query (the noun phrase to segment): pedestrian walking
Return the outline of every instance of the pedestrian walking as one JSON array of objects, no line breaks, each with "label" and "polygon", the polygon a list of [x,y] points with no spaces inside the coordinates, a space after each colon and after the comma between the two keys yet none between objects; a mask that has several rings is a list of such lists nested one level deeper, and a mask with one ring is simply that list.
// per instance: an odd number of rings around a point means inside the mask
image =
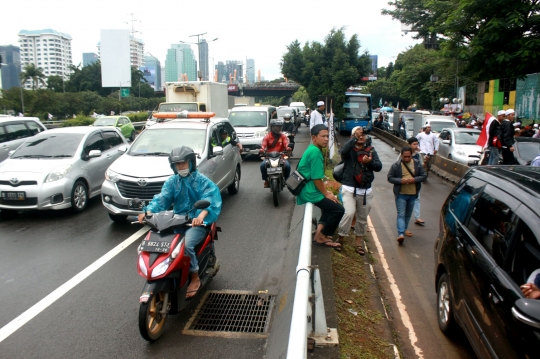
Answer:
[{"label": "pedestrian walking", "polygon": [[500,154],[499,149],[502,143],[499,136],[501,122],[506,118],[506,112],[503,110],[497,112],[498,113],[496,118],[490,122],[489,126],[488,147],[489,152],[488,165],[498,165],[499,159]]},{"label": "pedestrian walking", "polygon": [[394,185],[393,190],[395,199],[397,214],[396,224],[398,235],[397,240],[400,244],[404,242],[405,236],[412,237],[413,233],[408,230],[408,226],[414,207],[415,201],[421,189],[421,183],[425,181],[426,175],[421,163],[412,158],[413,152],[411,147],[406,146],[401,149],[401,160],[394,163],[389,170],[387,177],[388,181]]},{"label": "pedestrian walking", "polygon": [[[418,161],[421,165],[423,162],[423,157],[419,150],[419,145],[417,137],[410,137],[407,141],[412,150],[413,155],[412,156],[413,159]],[[420,196],[419,192],[415,201],[414,208],[414,216],[415,220],[414,223],[418,225],[425,225],[425,221],[421,219],[421,211]],[[401,161],[401,154],[397,157],[397,161]]]},{"label": "pedestrian walking", "polygon": [[325,176],[324,169],[324,162],[322,149],[327,147],[329,139],[328,127],[322,124],[318,124],[311,128],[311,137],[312,143],[307,148],[299,162],[297,169],[304,178],[308,181],[296,199],[298,205],[310,202],[321,209],[322,214],[318,222],[316,233],[312,244],[328,247],[340,251],[341,249],[341,244],[333,241],[332,237],[341,220],[344,213],[344,209],[342,205],[338,203],[337,197],[331,192],[326,190],[323,180]]},{"label": "pedestrian walking", "polygon": [[423,157],[425,170],[428,176],[430,168],[430,162],[433,156],[437,153],[439,146],[439,142],[436,134],[432,133],[430,124],[424,127],[424,132],[418,134],[417,137],[420,151]]},{"label": "pedestrian walking", "polygon": [[318,101],[317,104],[317,109],[311,113],[310,120],[310,128],[311,130],[314,126],[319,124],[326,125],[325,106],[324,102],[322,101]]},{"label": "pedestrian walking", "polygon": [[504,165],[513,165],[518,163],[514,156],[514,149],[513,145],[515,141],[514,138],[514,129],[513,122],[515,114],[514,109],[510,109],[505,112],[506,116],[501,123],[500,130],[500,138],[502,146],[502,150],[503,162]]},{"label": "pedestrian walking", "polygon": [[339,224],[338,236],[340,244],[348,234],[354,217],[356,217],[354,228],[356,238],[355,243],[355,251],[361,255],[365,254],[363,242],[367,227],[367,219],[372,205],[373,195],[371,184],[374,179],[374,172],[379,172],[382,168],[382,164],[377,153],[371,144],[367,143],[369,137],[365,134],[363,126],[353,127],[351,139],[344,144],[340,151],[341,158],[344,163],[344,167],[342,183],[342,199],[345,212]]}]

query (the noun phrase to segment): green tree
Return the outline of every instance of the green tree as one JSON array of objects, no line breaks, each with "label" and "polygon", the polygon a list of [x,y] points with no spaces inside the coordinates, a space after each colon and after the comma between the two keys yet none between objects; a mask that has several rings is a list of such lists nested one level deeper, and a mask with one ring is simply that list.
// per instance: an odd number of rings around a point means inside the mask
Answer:
[{"label": "green tree", "polygon": [[295,102],[302,102],[307,106],[305,107],[313,108],[313,104],[305,87],[302,86],[293,94],[292,99]]},{"label": "green tree", "polygon": [[53,75],[48,77],[47,82],[47,88],[53,91],[58,93],[60,92],[64,92],[64,86],[65,84],[63,79],[61,76]]},{"label": "green tree", "polygon": [[306,43],[302,49],[297,39],[287,47],[287,52],[282,56],[281,67],[283,75],[305,87],[312,103],[316,102],[319,95],[325,95],[334,96],[336,100],[335,108],[337,117],[343,117],[344,113],[342,108],[345,98],[346,89],[359,83],[361,77],[368,75],[371,68],[371,60],[367,51],[361,53],[359,40],[356,34],[347,40],[344,33],[344,28],[331,30],[322,44],[317,42]]},{"label": "green tree", "polygon": [[460,61],[462,67],[468,75],[480,79],[519,77],[539,71],[537,64],[540,57],[540,0],[458,0],[436,1],[414,0],[395,0],[389,3],[393,8],[383,10],[383,14],[389,15],[403,23],[410,25],[418,38],[433,42],[433,38],[437,36],[446,55]]},{"label": "green tree", "polygon": [[46,77],[41,67],[37,67],[32,63],[28,63],[30,64],[26,64],[23,70],[20,74],[20,78],[22,83],[24,83],[29,80],[33,81],[32,82],[32,87],[35,91],[39,84],[46,85],[45,79]]}]

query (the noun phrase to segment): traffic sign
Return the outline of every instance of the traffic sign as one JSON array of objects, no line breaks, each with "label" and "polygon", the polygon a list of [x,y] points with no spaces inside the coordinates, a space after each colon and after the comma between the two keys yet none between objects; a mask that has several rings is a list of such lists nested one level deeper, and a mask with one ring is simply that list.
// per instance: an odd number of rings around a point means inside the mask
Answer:
[{"label": "traffic sign", "polygon": [[130,93],[130,89],[128,88],[122,88],[121,91],[121,97],[129,97]]}]

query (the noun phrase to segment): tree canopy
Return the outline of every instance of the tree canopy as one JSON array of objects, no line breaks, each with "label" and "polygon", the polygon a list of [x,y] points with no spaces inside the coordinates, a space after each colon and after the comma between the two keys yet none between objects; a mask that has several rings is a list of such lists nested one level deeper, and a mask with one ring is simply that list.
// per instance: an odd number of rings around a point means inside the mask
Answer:
[{"label": "tree canopy", "polygon": [[45,79],[46,77],[42,69],[36,66],[32,63],[30,63],[25,65],[23,70],[20,74],[21,83],[24,84],[27,80],[32,80],[32,86],[34,90],[37,88],[40,83],[46,85]]},{"label": "tree canopy", "polygon": [[332,29],[325,39],[323,43],[316,42],[306,43],[302,48],[300,42],[296,40],[287,46],[287,52],[282,56],[281,66],[282,72],[285,77],[298,83],[306,89],[312,103],[315,103],[320,95],[334,96],[336,100],[335,106],[338,117],[344,115],[342,107],[345,99],[345,92],[349,87],[359,83],[361,77],[368,75],[371,67],[371,60],[367,51],[361,52],[360,42],[356,33],[347,41],[343,27],[339,29]]},{"label": "tree canopy", "polygon": [[442,1],[420,0],[395,0],[388,3],[393,9],[384,9],[383,13],[411,26],[416,38],[428,39],[437,36],[442,48],[446,53],[462,62],[465,72],[470,76],[483,80],[497,78],[521,77],[538,71],[537,63],[540,58],[540,0],[450,0]]}]

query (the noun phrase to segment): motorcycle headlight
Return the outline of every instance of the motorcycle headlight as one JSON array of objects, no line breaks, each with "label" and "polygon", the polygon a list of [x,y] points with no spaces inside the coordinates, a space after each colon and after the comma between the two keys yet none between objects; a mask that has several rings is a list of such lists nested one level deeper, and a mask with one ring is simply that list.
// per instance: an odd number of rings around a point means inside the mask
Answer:
[{"label": "motorcycle headlight", "polygon": [[45,181],[47,183],[56,181],[61,179],[65,177],[69,171],[71,167],[71,165],[60,165],[62,166],[58,166],[51,171],[47,177]]},{"label": "motorcycle headlight", "polygon": [[255,133],[255,137],[263,137],[267,135],[268,133],[268,131],[258,131],[256,132]]},{"label": "motorcycle headlight", "polygon": [[118,175],[119,174],[109,169],[107,169],[107,170],[105,173],[105,179],[110,181],[114,183],[115,183],[119,180]]},{"label": "motorcycle headlight", "polygon": [[160,276],[164,273],[165,273],[168,268],[169,267],[171,262],[171,258],[169,257],[167,257],[164,261],[157,265],[155,269],[152,272],[152,273],[151,277],[154,278]]},{"label": "motorcycle headlight", "polygon": [[142,255],[140,255],[139,258],[139,267],[142,273],[146,276],[147,276],[147,269]]},{"label": "motorcycle headlight", "polygon": [[270,159],[270,163],[272,168],[278,167],[279,161],[279,159]]}]

